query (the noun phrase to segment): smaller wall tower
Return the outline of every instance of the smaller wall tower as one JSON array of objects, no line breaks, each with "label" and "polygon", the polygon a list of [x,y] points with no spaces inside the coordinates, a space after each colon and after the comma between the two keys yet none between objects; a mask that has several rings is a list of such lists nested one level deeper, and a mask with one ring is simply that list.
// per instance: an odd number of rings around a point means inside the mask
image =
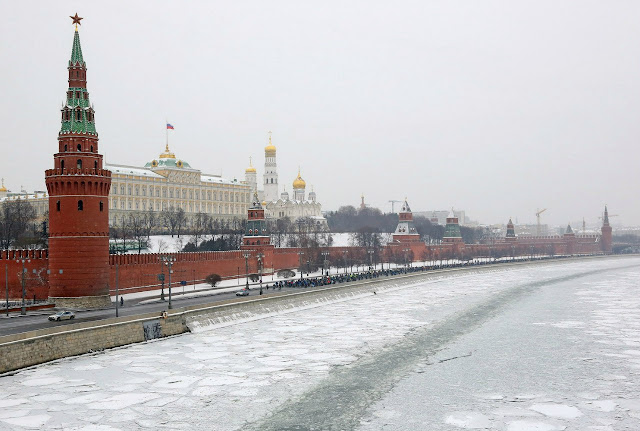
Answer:
[{"label": "smaller wall tower", "polygon": [[406,199],[405,200],[401,210],[398,215],[399,217],[399,221],[396,229],[393,235],[393,242],[420,242],[420,236],[415,227],[413,220],[412,212]]},{"label": "smaller wall tower", "polygon": [[253,204],[248,210],[248,219],[245,234],[243,238],[243,247],[267,246],[270,245],[270,236],[267,229],[265,218],[264,209],[259,201],[257,193],[254,193]]},{"label": "smaller wall tower", "polygon": [[508,242],[515,242],[517,239],[515,232],[514,224],[513,223],[511,218],[510,218],[507,225],[506,240]]},{"label": "smaller wall tower", "polygon": [[445,231],[443,237],[443,243],[463,243],[458,218],[454,214],[453,208],[446,220]]}]

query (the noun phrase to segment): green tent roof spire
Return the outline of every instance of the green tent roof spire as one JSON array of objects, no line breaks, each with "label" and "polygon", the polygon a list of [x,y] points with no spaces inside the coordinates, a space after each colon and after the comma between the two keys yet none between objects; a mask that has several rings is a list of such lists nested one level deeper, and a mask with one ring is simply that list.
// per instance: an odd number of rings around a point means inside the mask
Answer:
[{"label": "green tent roof spire", "polygon": [[85,65],[83,58],[79,35],[78,31],[76,29],[75,31],[71,56],[69,63],[69,67],[74,65],[79,64],[84,67]]}]

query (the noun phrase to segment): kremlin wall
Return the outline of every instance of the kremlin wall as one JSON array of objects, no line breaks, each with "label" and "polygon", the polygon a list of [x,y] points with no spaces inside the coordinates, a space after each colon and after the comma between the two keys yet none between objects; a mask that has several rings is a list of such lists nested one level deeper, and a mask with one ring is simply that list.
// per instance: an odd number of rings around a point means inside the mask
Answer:
[{"label": "kremlin wall", "polygon": [[[27,298],[48,299],[58,307],[81,308],[99,308],[111,306],[110,294],[115,294],[116,272],[119,290],[128,292],[156,289],[160,286],[158,274],[167,272],[159,254],[109,255],[109,196],[112,174],[99,152],[94,111],[90,103],[86,83],[86,65],[82,56],[79,35],[76,28],[69,68],[67,102],[63,108],[57,150],[54,154],[54,167],[45,171],[49,202],[49,250],[0,250],[0,277],[6,278],[11,299],[21,298],[23,279]],[[505,238],[490,244],[463,244],[457,217],[453,213],[448,217],[442,244],[428,245],[421,240],[413,223],[413,216],[407,200],[403,205],[396,230],[390,243],[375,250],[360,247],[300,248],[276,248],[271,244],[265,221],[265,212],[291,211],[287,205],[292,205],[287,197],[277,200],[277,178],[274,146],[272,160],[273,168],[263,190],[257,190],[257,184],[252,181],[253,203],[247,209],[248,221],[241,251],[172,253],[173,265],[172,287],[180,286],[180,281],[202,281],[207,275],[215,273],[225,278],[244,276],[246,264],[250,273],[272,274],[278,270],[304,268],[309,260],[314,266],[321,265],[325,257],[321,252],[328,252],[326,259],[331,267],[342,266],[348,262],[365,264],[371,261],[385,264],[448,259],[497,258],[538,255],[586,255],[610,253],[612,248],[612,234],[606,207],[601,235],[576,235],[569,226],[563,236],[516,237],[510,220]],[[298,173],[299,186],[294,188],[294,199],[301,211],[311,211],[313,215],[321,218],[314,193],[306,203],[301,177]],[[274,202],[271,208],[261,197]]]}]

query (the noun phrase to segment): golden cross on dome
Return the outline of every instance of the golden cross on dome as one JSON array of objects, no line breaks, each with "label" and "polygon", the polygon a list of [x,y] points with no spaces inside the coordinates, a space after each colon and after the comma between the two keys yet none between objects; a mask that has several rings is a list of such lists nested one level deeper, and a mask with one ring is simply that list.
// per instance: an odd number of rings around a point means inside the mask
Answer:
[{"label": "golden cross on dome", "polygon": [[83,18],[78,16],[77,12],[76,11],[75,16],[68,16],[73,20],[72,24],[75,24],[76,28],[76,32],[77,30],[77,25],[80,24],[81,26],[81,22],[80,22]]}]

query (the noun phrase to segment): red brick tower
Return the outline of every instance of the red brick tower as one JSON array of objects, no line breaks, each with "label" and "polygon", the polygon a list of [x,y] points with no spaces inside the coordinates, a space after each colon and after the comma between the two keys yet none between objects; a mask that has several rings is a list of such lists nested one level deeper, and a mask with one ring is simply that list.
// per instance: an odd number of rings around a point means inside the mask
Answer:
[{"label": "red brick tower", "polygon": [[[110,306],[109,288],[108,195],[111,183],[111,171],[103,169],[103,162],[98,146],[98,135],[95,128],[94,110],[90,104],[86,83],[86,64],[83,59],[79,36],[76,25],[71,56],[68,64],[69,86],[66,96],[66,103],[61,111],[61,129],[58,137],[59,149],[54,155],[54,169],[45,170],[46,184],[49,195],[49,254],[50,284],[49,297],[59,307],[75,307],[92,308]],[[73,23],[80,23],[77,13]]]},{"label": "red brick tower", "polygon": [[507,225],[507,230],[505,240],[508,242],[515,242],[517,239],[515,232],[515,228],[511,218],[510,218]]},{"label": "red brick tower", "polygon": [[603,224],[601,228],[601,243],[602,251],[606,254],[612,253],[612,229],[609,223],[609,219],[607,206],[605,205],[604,215],[603,220]]},{"label": "red brick tower", "polygon": [[245,234],[243,237],[243,248],[254,248],[257,246],[270,246],[270,236],[266,224],[264,210],[258,199],[257,192],[254,192],[254,197],[252,206],[248,210],[248,220]]},{"label": "red brick tower", "polygon": [[420,236],[415,227],[413,220],[412,212],[406,199],[406,197],[402,207],[402,208],[398,215],[399,221],[395,231],[393,234],[393,242],[420,242]]}]

